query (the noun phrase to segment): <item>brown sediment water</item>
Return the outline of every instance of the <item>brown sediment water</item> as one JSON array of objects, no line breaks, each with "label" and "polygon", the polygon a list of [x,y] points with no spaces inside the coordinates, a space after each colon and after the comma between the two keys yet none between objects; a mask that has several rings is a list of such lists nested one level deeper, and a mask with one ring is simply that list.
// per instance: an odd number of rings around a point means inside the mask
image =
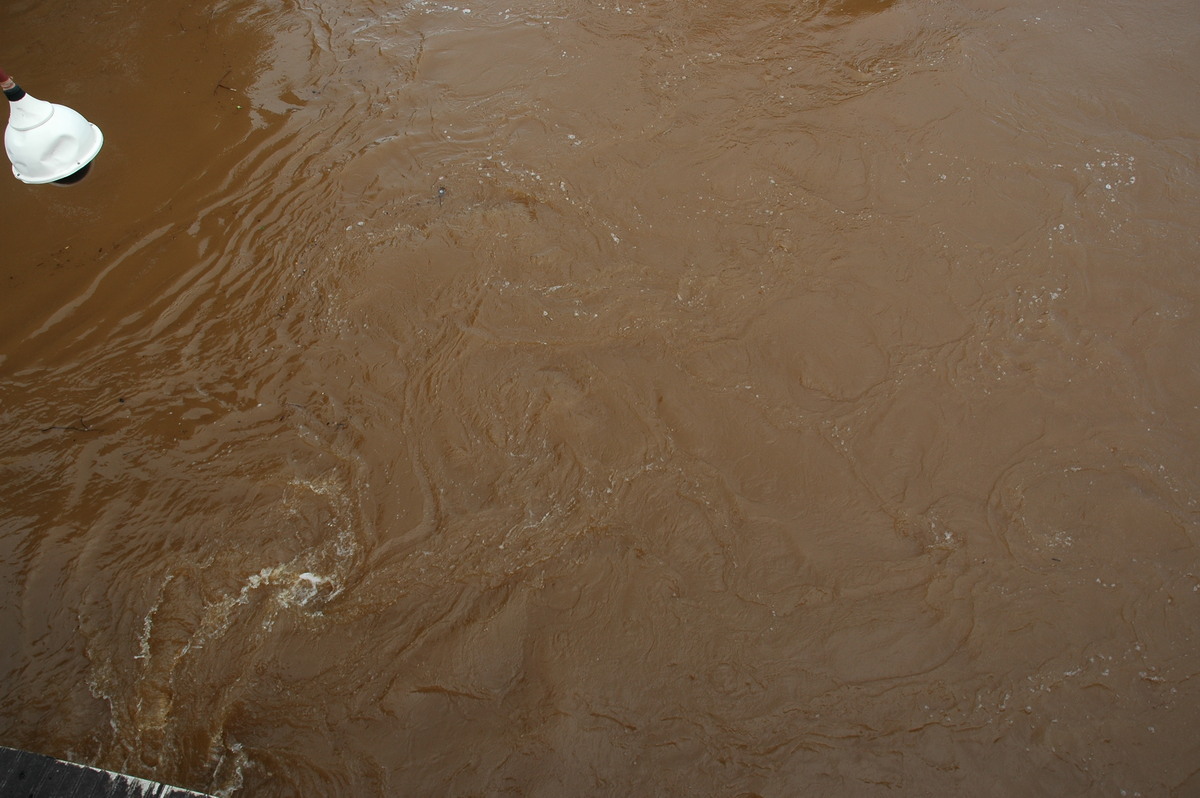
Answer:
[{"label": "brown sediment water", "polygon": [[71,188],[0,182],[4,235],[0,307],[0,743],[222,795],[1185,796],[1200,794],[1200,247],[1199,20],[1190,1],[1047,4],[1024,0],[463,1],[308,0],[303,3],[124,3],[10,2],[0,34],[0,62],[33,95],[74,107],[103,128],[107,142],[87,180]]}]

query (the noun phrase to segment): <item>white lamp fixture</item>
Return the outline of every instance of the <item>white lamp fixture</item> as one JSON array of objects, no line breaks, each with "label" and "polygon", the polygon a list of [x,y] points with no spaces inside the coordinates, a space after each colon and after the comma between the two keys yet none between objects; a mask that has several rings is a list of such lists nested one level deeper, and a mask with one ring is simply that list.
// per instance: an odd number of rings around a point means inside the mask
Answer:
[{"label": "white lamp fixture", "polygon": [[75,183],[86,175],[93,160],[103,146],[103,136],[100,129],[71,108],[37,99],[29,95],[0,69],[0,87],[9,101],[10,115],[4,138],[6,154],[11,162],[14,176],[28,184]]}]

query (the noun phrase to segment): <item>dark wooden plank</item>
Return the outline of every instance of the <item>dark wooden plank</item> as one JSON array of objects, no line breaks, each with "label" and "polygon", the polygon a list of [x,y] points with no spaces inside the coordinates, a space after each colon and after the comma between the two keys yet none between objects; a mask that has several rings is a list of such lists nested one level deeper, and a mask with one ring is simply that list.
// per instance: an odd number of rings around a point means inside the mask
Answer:
[{"label": "dark wooden plank", "polygon": [[79,780],[76,784],[73,791],[67,798],[95,798],[95,796],[102,796],[107,788],[110,778],[107,772],[95,768],[81,767],[78,769],[80,776]]},{"label": "dark wooden plank", "polygon": [[71,763],[40,754],[0,746],[0,798],[212,798],[203,794],[88,766]]},{"label": "dark wooden plank", "polygon": [[0,747],[0,769],[3,773],[0,783],[0,794],[6,798],[29,798],[45,773],[56,762],[53,758],[20,750]]},{"label": "dark wooden plank", "polygon": [[58,760],[46,756],[50,761],[50,765],[44,772],[40,780],[30,794],[36,796],[70,796],[75,794],[77,785],[83,773],[83,768],[65,766]]}]

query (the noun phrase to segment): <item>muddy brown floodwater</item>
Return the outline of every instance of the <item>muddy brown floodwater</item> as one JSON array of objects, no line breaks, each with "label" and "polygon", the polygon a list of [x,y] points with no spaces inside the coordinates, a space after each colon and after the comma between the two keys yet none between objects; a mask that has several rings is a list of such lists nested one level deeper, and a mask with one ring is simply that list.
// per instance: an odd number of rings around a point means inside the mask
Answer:
[{"label": "muddy brown floodwater", "polygon": [[1200,20],[1193,0],[967,0],[463,0],[252,2],[13,1],[0,31],[0,63],[36,96],[73,106],[105,129],[107,143],[88,179],[70,189],[0,180],[3,232],[0,307],[0,742],[226,796],[1200,796],[1200,176]]}]

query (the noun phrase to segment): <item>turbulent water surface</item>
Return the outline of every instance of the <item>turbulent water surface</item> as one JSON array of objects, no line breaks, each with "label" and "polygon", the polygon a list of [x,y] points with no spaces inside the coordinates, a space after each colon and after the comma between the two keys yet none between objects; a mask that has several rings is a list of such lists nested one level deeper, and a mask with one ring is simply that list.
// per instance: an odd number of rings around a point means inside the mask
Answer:
[{"label": "turbulent water surface", "polygon": [[0,63],[34,95],[75,107],[103,128],[108,141],[89,178],[73,188],[0,184],[4,231],[0,308],[0,742],[226,796],[574,795],[753,796],[1200,796],[1200,268],[1199,16],[1192,0],[966,0],[315,0],[221,3],[13,0],[0,33]]}]

